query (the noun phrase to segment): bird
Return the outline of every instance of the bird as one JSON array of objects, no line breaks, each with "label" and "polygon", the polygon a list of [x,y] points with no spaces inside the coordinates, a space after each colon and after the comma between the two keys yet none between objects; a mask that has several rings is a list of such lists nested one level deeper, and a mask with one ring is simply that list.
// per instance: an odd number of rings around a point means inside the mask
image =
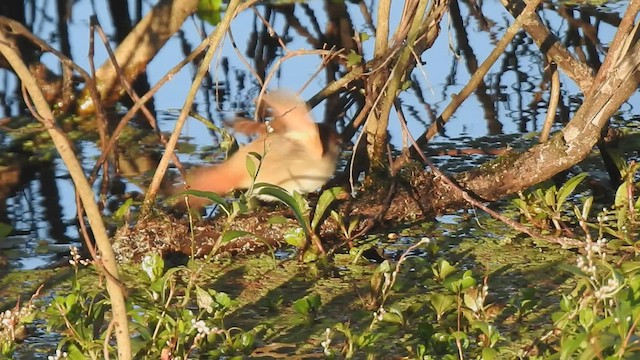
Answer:
[{"label": "bird", "polygon": [[[303,194],[310,193],[322,187],[334,174],[341,149],[339,134],[329,125],[315,122],[306,104],[296,93],[285,90],[277,90],[263,95],[262,103],[270,112],[272,120],[268,124],[245,119],[237,119],[230,124],[235,131],[249,135],[258,135],[253,141],[241,147],[225,161],[219,164],[196,167],[187,171],[185,185],[181,185],[176,189],[176,193],[188,189],[212,192],[222,196],[238,189],[248,189],[253,183],[266,183],[279,186],[292,195],[294,191]],[[193,208],[203,208],[209,201],[203,198],[189,197],[189,206]],[[247,168],[247,159],[253,162],[257,173],[254,180]],[[274,200],[262,196],[262,200]]]}]

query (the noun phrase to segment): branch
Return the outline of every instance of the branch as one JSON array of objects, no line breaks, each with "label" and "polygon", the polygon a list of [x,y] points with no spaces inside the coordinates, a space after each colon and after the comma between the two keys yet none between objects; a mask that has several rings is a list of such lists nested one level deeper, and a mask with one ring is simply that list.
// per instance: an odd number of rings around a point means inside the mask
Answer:
[{"label": "branch", "polygon": [[[578,60],[561,44],[559,39],[553,34],[548,29],[542,22],[540,18],[534,13],[529,13],[524,16],[522,27],[535,42],[542,52],[544,53],[566,73],[568,77],[572,79],[585,94],[593,83],[593,74],[590,68],[582,62]],[[514,2],[507,0],[500,0],[504,7],[515,17],[520,17],[523,11],[524,5],[523,1]]]},{"label": "branch", "polygon": [[57,126],[54,121],[54,116],[36,81],[33,77],[15,49],[7,45],[7,38],[3,29],[0,33],[0,51],[11,65],[31,97],[38,113],[33,115],[41,120],[49,133],[63,161],[68,169],[78,193],[86,210],[87,216],[95,237],[96,243],[101,253],[101,259],[94,259],[102,262],[110,275],[106,277],[107,289],[111,301],[119,359],[131,359],[131,346],[124,294],[120,286],[118,269],[112,248],[99,210],[94,198],[94,195],[81,166],[73,151],[72,146],[64,134]]},{"label": "branch", "polygon": [[220,44],[224,35],[229,29],[231,21],[236,15],[240,0],[231,0],[228,6],[224,16],[213,32],[205,41],[209,47],[201,63],[197,73],[192,83],[171,136],[167,144],[164,155],[161,159],[145,197],[142,207],[140,216],[143,217],[149,214],[157,193],[174,151],[182,129],[191,108],[196,95],[200,88],[200,85],[208,69],[214,54]]},{"label": "branch", "polygon": [[533,13],[542,0],[532,0],[527,5],[520,15],[516,18],[514,22],[505,32],[502,38],[478,69],[473,75],[470,80],[458,94],[454,95],[452,100],[437,120],[429,128],[424,135],[424,140],[428,141],[436,135],[449,120],[453,114],[457,109],[473,92],[493,65],[504,52],[515,36],[521,29],[526,18]]},{"label": "branch", "polygon": [[[150,12],[142,19],[122,42],[115,51],[115,58],[128,79],[134,79],[141,73],[145,71],[147,65],[170,38],[180,29],[186,18],[197,9],[198,0],[162,0],[156,4]],[[119,86],[118,75],[110,59],[107,59],[103,65],[97,70],[95,79],[99,82],[100,98],[108,102],[115,101],[120,97],[122,88]],[[84,114],[93,112],[93,102],[84,92],[78,101],[80,111]]]}]

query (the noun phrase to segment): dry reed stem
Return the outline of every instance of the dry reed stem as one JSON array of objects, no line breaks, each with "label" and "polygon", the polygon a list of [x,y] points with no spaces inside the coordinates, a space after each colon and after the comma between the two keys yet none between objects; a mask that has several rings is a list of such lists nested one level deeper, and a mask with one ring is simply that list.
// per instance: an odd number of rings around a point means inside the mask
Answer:
[{"label": "dry reed stem", "polygon": [[143,202],[141,213],[141,218],[149,214],[165,173],[167,169],[178,141],[179,137],[202,81],[207,72],[212,59],[230,25],[232,20],[236,15],[240,4],[240,0],[231,0],[228,6],[224,16],[213,32],[209,36],[206,41],[208,49],[192,83],[173,131],[167,144],[164,154],[159,163]]},{"label": "dry reed stem", "polygon": [[4,31],[0,31],[0,51],[11,65],[32,99],[37,112],[33,116],[39,116],[42,120],[71,176],[77,191],[86,209],[87,215],[95,237],[96,243],[101,253],[101,260],[106,270],[114,277],[107,277],[107,289],[110,298],[113,317],[115,323],[118,354],[119,359],[127,360],[131,359],[131,346],[126,305],[123,292],[119,284],[112,278],[119,279],[118,268],[108,235],[90,185],[87,180],[79,161],[76,157],[71,144],[64,134],[57,126],[54,121],[54,116],[39,86],[15,49],[9,46]]}]

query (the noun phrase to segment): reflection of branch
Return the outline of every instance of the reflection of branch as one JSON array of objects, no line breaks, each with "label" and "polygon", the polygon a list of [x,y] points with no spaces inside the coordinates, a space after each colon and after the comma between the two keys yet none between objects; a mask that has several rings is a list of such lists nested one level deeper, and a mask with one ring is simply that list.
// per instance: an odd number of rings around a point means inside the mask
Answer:
[{"label": "reflection of branch", "polygon": [[54,116],[39,86],[20,57],[14,49],[7,45],[5,30],[0,32],[0,51],[11,65],[32,99],[37,111],[34,116],[38,115],[42,120],[50,136],[67,168],[86,210],[89,221],[99,249],[101,253],[101,260],[105,268],[114,278],[107,276],[107,289],[111,303],[113,317],[116,321],[116,337],[118,348],[118,358],[126,360],[131,359],[131,346],[126,306],[123,292],[118,283],[118,269],[113,250],[110,242],[90,185],[85,177],[84,172],[72,149],[72,145],[54,121]]},{"label": "reflection of branch", "polygon": [[[567,74],[567,76],[573,80],[584,93],[593,83],[592,73],[591,69],[583,63],[574,58],[572,54],[561,44],[556,36],[550,32],[535,13],[528,13],[523,20],[522,27],[535,42],[540,49]],[[523,11],[521,10],[524,5],[522,2],[515,3],[508,0],[500,0],[503,5],[512,15],[520,17]]]},{"label": "reflection of branch", "polygon": [[307,55],[320,55],[332,57],[338,56],[342,51],[324,50],[316,49],[318,50],[300,50],[290,51],[278,59],[273,68],[265,78],[264,85],[261,90],[258,97],[257,102],[260,103],[262,97],[267,89],[271,79],[279,69],[282,63],[290,58],[298,56]]},{"label": "reflection of branch", "polygon": [[458,94],[452,96],[452,100],[435,123],[434,122],[423,136],[427,140],[429,140],[438,133],[438,132],[451,117],[455,111],[467,98],[482,81],[484,77],[494,63],[504,52],[507,47],[523,25],[524,19],[534,12],[541,0],[532,0],[527,5],[520,15],[516,18],[514,22],[505,32],[502,38],[495,47],[484,62],[480,65],[467,84]]},{"label": "reflection of branch", "polygon": [[201,63],[187,95],[186,99],[166,147],[165,152],[159,163],[144,200],[140,217],[143,217],[149,214],[156,195],[161,186],[162,180],[167,169],[171,158],[177,144],[182,129],[203,79],[213,58],[214,54],[221,42],[224,35],[230,26],[231,21],[236,16],[240,0],[231,0],[228,6],[224,16],[213,32],[209,36],[204,43],[209,47]]},{"label": "reflection of branch", "polygon": [[[129,79],[135,78],[145,70],[146,66],[150,61],[182,25],[185,19],[195,11],[198,1],[194,0],[175,1],[171,0],[162,0],[156,4],[152,10],[139,22],[131,32],[121,43],[116,50],[115,57]],[[101,99],[118,99],[121,89],[118,85],[118,76],[110,60],[106,60],[104,64],[96,71],[96,78],[101,84],[99,91]],[[79,103],[86,112],[92,112],[92,102],[85,96],[80,96]]]},{"label": "reflection of branch", "polygon": [[236,53],[238,58],[245,66],[248,70],[254,77],[258,83],[261,88],[263,85],[263,80],[254,69],[249,62],[238,48],[231,28],[229,28],[228,33],[229,38],[231,42],[232,47]]},{"label": "reflection of branch", "polygon": [[[475,74],[478,70],[478,60],[470,43],[466,28],[458,5],[458,1],[451,1],[449,8],[450,19],[451,25],[455,32],[458,48],[461,56],[465,61],[469,74]],[[487,127],[490,135],[501,134],[503,126],[498,119],[496,113],[497,113],[493,97],[487,93],[488,87],[482,77],[474,90],[476,97],[484,111],[485,119],[487,123]]]},{"label": "reflection of branch", "polygon": [[[126,77],[117,61],[106,36],[101,26],[98,22],[97,17],[93,16],[91,19],[92,24],[95,24],[98,32],[101,38],[116,72],[118,80],[127,93],[135,103],[141,103],[140,109],[150,125],[156,133],[159,138],[161,143],[166,147],[167,141],[157,125],[157,122],[154,116],[146,106],[145,107],[146,102],[142,103],[140,98],[132,87],[129,81]],[[177,166],[181,173],[184,173],[182,166],[176,154],[172,152],[172,160],[176,166]]]}]

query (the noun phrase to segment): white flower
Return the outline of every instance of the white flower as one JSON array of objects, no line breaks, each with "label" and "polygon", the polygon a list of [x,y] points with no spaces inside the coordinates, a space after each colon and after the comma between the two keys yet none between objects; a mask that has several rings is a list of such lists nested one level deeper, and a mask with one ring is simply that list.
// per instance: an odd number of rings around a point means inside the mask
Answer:
[{"label": "white flower", "polygon": [[191,321],[193,325],[193,329],[194,327],[198,332],[198,334],[209,335],[211,332],[211,330],[206,324],[203,320],[195,321],[197,320],[193,319]]},{"label": "white flower", "polygon": [[321,342],[321,346],[323,347],[323,352],[326,356],[330,356],[331,354],[330,348],[329,348],[331,341],[332,340],[330,336],[331,332],[330,328],[326,328],[325,331],[325,341]]},{"label": "white flower", "polygon": [[46,358],[49,360],[53,360],[66,359],[68,355],[66,352],[62,352],[62,351],[58,349],[54,355],[51,355]]}]

